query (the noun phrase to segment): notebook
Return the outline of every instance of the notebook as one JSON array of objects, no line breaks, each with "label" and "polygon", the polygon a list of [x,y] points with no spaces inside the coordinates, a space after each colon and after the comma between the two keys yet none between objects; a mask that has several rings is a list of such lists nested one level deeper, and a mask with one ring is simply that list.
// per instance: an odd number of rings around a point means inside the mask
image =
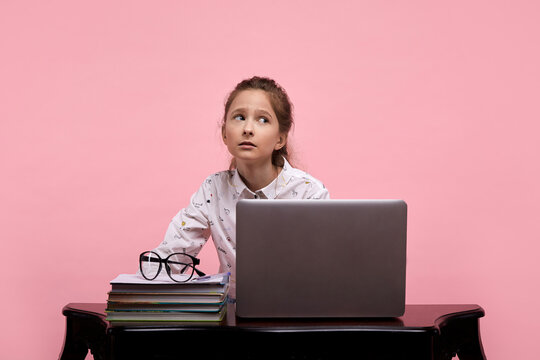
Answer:
[{"label": "notebook", "polygon": [[407,204],[401,200],[242,200],[237,203],[236,215],[237,225],[236,246],[237,262],[236,267],[237,287],[236,316],[247,318],[346,318],[369,317],[398,317],[404,314],[405,305]]}]

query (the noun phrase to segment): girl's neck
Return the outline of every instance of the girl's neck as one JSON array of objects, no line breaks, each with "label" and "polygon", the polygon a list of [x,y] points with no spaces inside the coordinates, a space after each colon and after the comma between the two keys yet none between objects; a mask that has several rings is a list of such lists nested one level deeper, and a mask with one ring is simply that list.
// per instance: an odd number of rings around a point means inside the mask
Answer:
[{"label": "girl's neck", "polygon": [[246,185],[250,190],[254,192],[260,190],[268,185],[278,176],[280,169],[269,162],[265,164],[248,164],[237,162],[236,166],[240,176]]}]

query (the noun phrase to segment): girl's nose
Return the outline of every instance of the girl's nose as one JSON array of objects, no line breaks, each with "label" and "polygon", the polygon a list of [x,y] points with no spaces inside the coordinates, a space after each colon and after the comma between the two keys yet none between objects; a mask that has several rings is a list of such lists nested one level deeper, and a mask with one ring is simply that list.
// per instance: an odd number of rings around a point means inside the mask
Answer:
[{"label": "girl's nose", "polygon": [[243,134],[246,135],[253,135],[253,125],[251,121],[247,120],[246,119],[244,126]]}]

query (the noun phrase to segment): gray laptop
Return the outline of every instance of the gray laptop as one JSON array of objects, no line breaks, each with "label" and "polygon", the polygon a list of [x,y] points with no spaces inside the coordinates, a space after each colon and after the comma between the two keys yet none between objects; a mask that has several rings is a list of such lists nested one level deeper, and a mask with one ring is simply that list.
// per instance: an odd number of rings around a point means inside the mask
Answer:
[{"label": "gray laptop", "polygon": [[403,315],[405,302],[407,204],[401,200],[242,200],[237,203],[236,217],[237,221],[237,292],[236,315],[244,318],[397,317]]}]

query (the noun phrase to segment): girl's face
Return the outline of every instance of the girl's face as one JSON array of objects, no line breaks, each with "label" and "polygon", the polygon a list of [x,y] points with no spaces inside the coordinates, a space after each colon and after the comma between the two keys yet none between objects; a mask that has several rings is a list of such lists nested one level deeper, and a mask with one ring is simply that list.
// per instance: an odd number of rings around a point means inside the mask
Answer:
[{"label": "girl's face", "polygon": [[267,162],[271,163],[271,157],[274,150],[278,150],[286,144],[286,136],[279,133],[279,123],[267,95],[263,90],[254,89],[239,92],[233,101],[226,116],[225,124],[222,129],[223,140],[229,151],[235,158],[237,162],[243,162],[247,164],[264,164]]}]

